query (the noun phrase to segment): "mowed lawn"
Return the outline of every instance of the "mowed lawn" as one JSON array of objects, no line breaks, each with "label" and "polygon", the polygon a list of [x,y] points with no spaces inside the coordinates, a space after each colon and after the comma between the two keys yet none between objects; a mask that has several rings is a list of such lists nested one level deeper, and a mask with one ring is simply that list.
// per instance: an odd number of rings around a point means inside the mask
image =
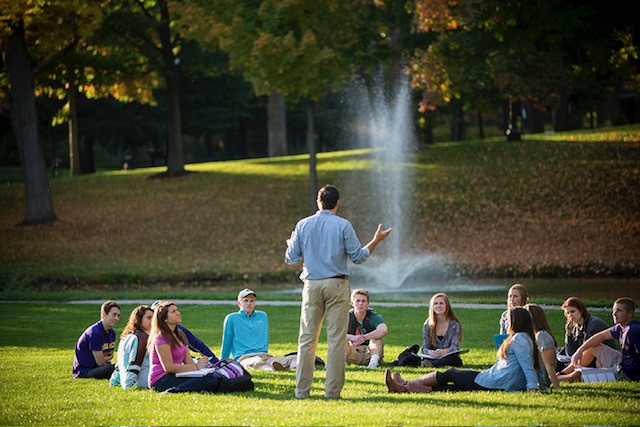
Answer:
[{"label": "mowed lawn", "polygon": [[[384,382],[384,369],[408,345],[420,343],[422,325],[428,307],[377,307],[391,330],[386,342],[385,365],[375,370],[348,366],[342,400],[328,401],[323,399],[324,371],[316,371],[311,398],[303,401],[294,400],[295,372],[253,372],[256,389],[252,392],[222,395],[204,395],[198,394],[164,395],[145,390],[125,390],[108,387],[108,381],[72,379],[71,370],[75,342],[84,329],[98,319],[99,305],[73,304],[56,302],[28,303],[3,303],[0,308],[0,425],[351,425],[355,426],[418,425],[638,425],[640,421],[640,384],[619,382],[594,384],[574,383],[550,393],[467,392],[422,394],[388,394]],[[501,309],[456,309],[464,332],[463,348],[471,349],[464,357],[466,368],[485,369],[495,361],[492,335],[496,330]],[[225,315],[237,309],[232,300],[228,305],[180,305],[185,325],[219,353],[222,324]],[[296,350],[299,310],[297,306],[261,306],[258,299],[258,308],[269,313],[271,337],[270,351],[277,355]],[[546,309],[557,339],[562,338],[563,318],[561,310],[556,307]],[[123,305],[123,317],[117,328],[118,337],[134,304]],[[428,370],[415,368],[402,368],[403,375],[412,379]],[[317,355],[326,357],[326,345],[323,331]],[[610,325],[612,319],[608,312],[596,313]]]},{"label": "mowed lawn", "polygon": [[[351,220],[361,240],[367,242],[379,221],[398,230],[389,239],[400,239],[403,253],[438,254],[453,272],[464,275],[519,276],[640,276],[640,125],[598,131],[527,135],[518,143],[508,143],[502,138],[430,145],[411,155],[405,166],[407,174],[403,224],[393,224],[383,211],[390,199],[370,177],[380,167],[367,149],[318,154],[318,184],[335,183],[342,191],[340,214]],[[298,267],[287,267],[282,260],[286,241],[297,221],[310,213],[308,155],[186,165],[191,174],[178,179],[152,180],[148,178],[164,168],[121,171],[51,180],[51,194],[59,220],[50,226],[16,227],[24,215],[23,184],[9,181],[0,185],[0,286],[39,289],[52,285],[180,283],[212,285],[231,280],[248,280],[254,283],[297,283]],[[376,257],[388,257],[390,244],[385,243],[376,250]]]}]

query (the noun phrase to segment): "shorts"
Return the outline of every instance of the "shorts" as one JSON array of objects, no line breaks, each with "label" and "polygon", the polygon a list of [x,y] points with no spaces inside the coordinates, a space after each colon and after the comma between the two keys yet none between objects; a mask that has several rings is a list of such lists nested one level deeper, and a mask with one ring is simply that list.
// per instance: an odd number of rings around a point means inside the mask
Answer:
[{"label": "shorts", "polygon": [[354,365],[368,365],[370,361],[371,357],[371,353],[368,345],[361,345],[355,348],[349,344],[348,349],[346,356],[346,363]]},{"label": "shorts", "polygon": [[602,344],[596,360],[596,368],[608,368],[612,369],[617,381],[618,380],[628,380],[627,376],[621,368],[622,356],[621,352],[606,345]]}]

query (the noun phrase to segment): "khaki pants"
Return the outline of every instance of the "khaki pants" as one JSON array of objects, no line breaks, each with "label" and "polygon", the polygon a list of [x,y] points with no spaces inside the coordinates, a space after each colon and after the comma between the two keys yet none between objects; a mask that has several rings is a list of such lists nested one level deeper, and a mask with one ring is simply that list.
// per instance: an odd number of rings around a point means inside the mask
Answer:
[{"label": "khaki pants", "polygon": [[345,354],[344,343],[348,327],[349,293],[349,285],[348,280],[344,279],[331,278],[319,280],[305,280],[303,288],[297,363],[295,397],[300,398],[309,398],[315,365],[315,356],[323,319],[326,318],[326,327],[328,348],[326,363],[326,375],[325,398],[339,398],[345,381]]},{"label": "khaki pants", "polygon": [[274,371],[273,364],[275,362],[279,362],[286,370],[296,370],[297,366],[297,355],[276,357],[266,353],[254,353],[252,354],[247,354],[242,356],[237,360],[246,368],[251,368],[259,370]]}]

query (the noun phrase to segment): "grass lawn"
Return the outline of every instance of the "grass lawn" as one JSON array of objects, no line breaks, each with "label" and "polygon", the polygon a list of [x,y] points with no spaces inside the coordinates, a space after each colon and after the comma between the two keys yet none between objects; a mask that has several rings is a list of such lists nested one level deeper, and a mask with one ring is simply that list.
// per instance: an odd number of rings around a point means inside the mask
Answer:
[{"label": "grass lawn", "polygon": [[[254,372],[255,392],[224,395],[162,395],[146,390],[125,390],[108,387],[107,381],[72,379],[71,372],[74,344],[84,329],[98,319],[99,305],[78,305],[55,302],[29,303],[0,303],[0,396],[3,402],[0,411],[0,425],[368,425],[372,426],[395,425],[638,425],[640,409],[640,383],[569,384],[551,393],[468,392],[421,394],[388,394],[384,382],[384,367],[371,371],[358,367],[348,367],[341,401],[323,400],[324,370],[316,371],[311,400],[294,400],[295,372]],[[464,332],[463,348],[471,349],[463,358],[466,367],[483,370],[496,360],[491,336],[496,329],[501,310],[473,309],[456,309]],[[407,346],[420,342],[421,326],[426,316],[426,307],[380,307],[376,310],[382,314],[391,331],[386,341],[386,366]],[[223,317],[238,308],[231,304],[216,306],[180,305],[185,324],[219,354]],[[261,306],[256,307],[269,313],[271,337],[270,351],[277,355],[296,350],[299,307]],[[563,317],[560,310],[548,309],[547,313],[557,338],[562,338]],[[118,338],[133,305],[123,305],[123,318],[117,328]],[[427,371],[417,368],[403,368],[405,377],[413,378]],[[318,353],[323,358],[326,354],[326,340],[323,332]],[[607,323],[611,323],[610,314],[597,312]]]}]

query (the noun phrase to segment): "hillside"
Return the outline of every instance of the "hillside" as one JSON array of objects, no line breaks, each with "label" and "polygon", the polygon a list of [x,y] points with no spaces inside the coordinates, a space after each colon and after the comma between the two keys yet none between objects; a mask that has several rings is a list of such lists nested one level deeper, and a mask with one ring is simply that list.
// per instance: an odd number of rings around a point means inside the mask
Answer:
[{"label": "hillside", "polygon": [[[224,279],[243,279],[294,282],[299,269],[283,265],[285,242],[297,220],[309,213],[307,156],[288,157],[188,165],[189,176],[167,180],[153,180],[148,177],[161,169],[131,170],[52,180],[51,189],[58,221],[50,226],[16,227],[23,214],[23,188],[21,183],[4,183],[0,188],[0,273],[5,283],[19,280],[70,283],[136,283],[190,281],[209,283]],[[402,246],[404,253],[437,253],[453,271],[467,275],[515,276],[572,276],[640,276],[640,125],[597,133],[527,135],[520,143],[506,143],[503,139],[433,145],[413,154],[406,167],[412,174],[406,185],[410,201],[402,208],[407,218]],[[342,151],[318,155],[319,184],[332,183],[342,189],[341,215],[350,219],[363,243],[369,240],[378,221],[384,221],[381,207],[387,200],[370,177],[375,166],[368,151]],[[388,256],[382,244],[375,256]]]}]

